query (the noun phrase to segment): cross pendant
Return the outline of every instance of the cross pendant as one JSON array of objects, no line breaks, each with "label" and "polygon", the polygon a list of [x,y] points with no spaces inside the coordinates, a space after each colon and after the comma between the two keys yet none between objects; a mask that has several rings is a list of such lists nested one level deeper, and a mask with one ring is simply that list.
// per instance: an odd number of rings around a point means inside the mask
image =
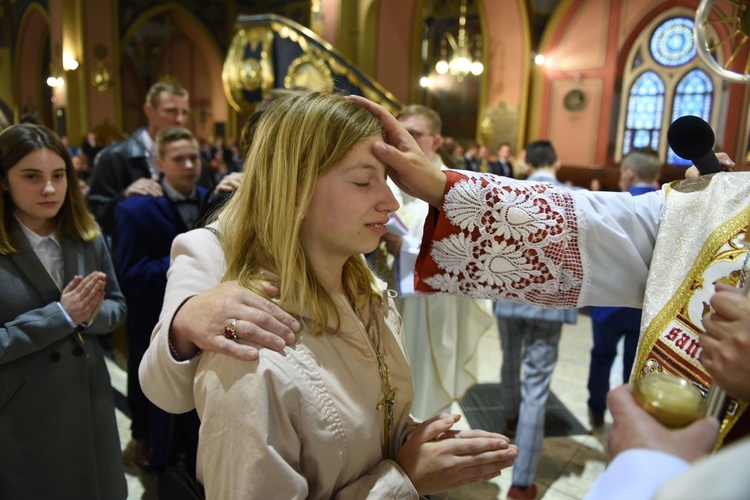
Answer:
[{"label": "cross pendant", "polygon": [[377,409],[381,409],[386,407],[386,417],[388,424],[388,428],[392,424],[393,418],[393,411],[395,404],[395,397],[399,389],[395,389],[389,386],[389,391],[383,399],[377,404]]},{"label": "cross pendant", "polygon": [[384,443],[383,448],[384,458],[390,458],[390,436],[394,415],[395,397],[398,392],[398,388],[392,388],[389,383],[387,386],[387,392],[383,399],[378,403],[376,409],[384,409]]}]

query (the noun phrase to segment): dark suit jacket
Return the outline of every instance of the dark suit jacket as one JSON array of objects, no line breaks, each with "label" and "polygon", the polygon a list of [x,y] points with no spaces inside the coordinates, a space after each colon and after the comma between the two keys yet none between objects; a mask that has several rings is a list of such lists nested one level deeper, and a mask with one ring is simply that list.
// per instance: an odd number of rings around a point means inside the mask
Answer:
[{"label": "dark suit jacket", "polygon": [[125,305],[104,240],[100,237],[89,243],[63,241],[64,283],[69,283],[76,274],[85,276],[97,269],[107,274],[106,297],[93,323],[81,336],[74,332],[58,305],[61,293],[14,220],[11,232],[14,241],[20,244],[20,254],[0,256],[0,410],[0,499],[56,498],[123,499],[127,494],[110,380],[97,336],[110,332],[125,320]]},{"label": "dark suit jacket", "polygon": [[[498,161],[487,162],[487,172],[493,174],[513,178],[513,171],[511,163],[503,163],[498,160]],[[466,165],[466,169],[475,172],[480,172],[481,168],[482,160],[481,158],[465,158]]]},{"label": "dark suit jacket", "polygon": [[[144,351],[148,345],[152,331],[158,320],[165,293],[172,241],[178,235],[193,228],[186,227],[174,203],[167,197],[134,196],[122,201],[116,209],[114,243],[118,275],[128,306],[127,330],[131,345],[137,338],[136,345]],[[208,191],[199,185],[197,189],[200,200],[199,214],[206,213]]]},{"label": "dark suit jacket", "polygon": [[513,170],[512,165],[508,162],[502,162],[500,160],[493,162],[489,163],[489,169],[491,173],[502,176],[513,178]]},{"label": "dark suit jacket", "polygon": [[[141,178],[150,178],[151,174],[148,163],[148,158],[151,153],[141,140],[141,135],[145,127],[141,127],[126,140],[106,148],[101,153],[96,166],[93,170],[87,200],[90,208],[105,235],[113,235],[115,228],[115,211],[117,206],[124,198],[124,191],[132,183]],[[208,166],[203,162],[199,184],[204,186],[213,187],[213,182]]]},{"label": "dark suit jacket", "polygon": [[104,233],[110,235],[114,232],[114,215],[117,204],[122,200],[125,189],[132,183],[141,178],[150,178],[151,175],[147,159],[151,153],[141,141],[141,134],[145,127],[139,129],[126,140],[106,148],[101,152],[97,165],[93,169],[89,192],[87,196],[89,205]]}]

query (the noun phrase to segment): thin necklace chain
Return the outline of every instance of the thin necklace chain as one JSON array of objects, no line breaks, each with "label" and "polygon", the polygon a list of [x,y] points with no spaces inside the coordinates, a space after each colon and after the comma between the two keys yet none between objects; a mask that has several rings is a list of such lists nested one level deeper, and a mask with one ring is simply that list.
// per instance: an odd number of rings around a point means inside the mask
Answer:
[{"label": "thin necklace chain", "polygon": [[375,307],[374,302],[371,298],[369,305],[369,309],[368,322],[365,324],[360,313],[352,306],[356,316],[365,331],[366,335],[372,346],[378,363],[378,371],[382,384],[384,397],[380,400],[376,406],[376,410],[383,410],[384,414],[384,429],[382,443],[383,458],[390,459],[390,440],[394,417],[395,397],[400,389],[392,387],[389,367],[385,360],[385,355],[384,348],[381,352],[381,334],[380,323],[374,315]]}]

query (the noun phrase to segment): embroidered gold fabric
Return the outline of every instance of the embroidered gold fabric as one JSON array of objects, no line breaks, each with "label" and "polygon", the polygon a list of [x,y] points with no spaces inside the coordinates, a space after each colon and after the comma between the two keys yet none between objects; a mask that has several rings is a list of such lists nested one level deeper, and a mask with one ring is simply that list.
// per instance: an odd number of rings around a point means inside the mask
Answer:
[{"label": "embroidered gold fabric", "polygon": [[[703,332],[702,319],[718,281],[737,285],[741,265],[748,250],[742,245],[745,229],[750,221],[750,174],[736,173],[709,176],[673,184],[667,188],[666,202],[651,264],[649,278],[646,288],[641,337],[631,380],[639,379],[645,371],[656,366],[662,370],[681,375],[706,392],[712,381],[700,363],[700,337]],[[720,432],[719,445],[747,406],[746,402],[730,401]]]}]

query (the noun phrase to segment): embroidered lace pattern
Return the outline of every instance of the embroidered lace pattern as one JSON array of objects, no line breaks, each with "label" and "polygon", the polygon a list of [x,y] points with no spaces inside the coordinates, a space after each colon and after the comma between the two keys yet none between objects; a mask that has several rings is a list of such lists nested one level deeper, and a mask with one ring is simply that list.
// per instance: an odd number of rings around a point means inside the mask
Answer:
[{"label": "embroidered lace pattern", "polygon": [[467,173],[466,177],[456,182],[446,194],[443,206],[444,217],[455,227],[450,234],[439,239],[437,234],[429,255],[443,272],[424,278],[425,283],[437,291],[463,295],[471,297],[516,302],[527,302],[542,306],[560,308],[577,306],[583,282],[583,269],[579,247],[578,227],[574,201],[569,192],[551,184],[537,184],[504,179],[500,183],[493,177]]}]

